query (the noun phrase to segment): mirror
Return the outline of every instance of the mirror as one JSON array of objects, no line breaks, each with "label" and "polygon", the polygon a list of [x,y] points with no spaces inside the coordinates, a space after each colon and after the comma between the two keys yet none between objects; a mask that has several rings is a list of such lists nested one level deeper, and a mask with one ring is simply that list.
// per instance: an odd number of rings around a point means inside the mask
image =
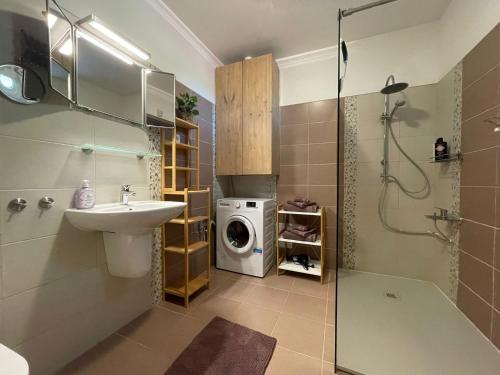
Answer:
[{"label": "mirror", "polygon": [[163,72],[146,70],[145,73],[146,91],[145,100],[146,115],[145,122],[146,126],[169,128],[175,127],[175,75]]},{"label": "mirror", "polygon": [[143,94],[143,77],[142,68],[134,63],[131,59],[119,52],[85,31],[76,28],[76,56],[77,68],[76,85],[77,101],[79,106],[124,120],[139,125],[144,125]]},{"label": "mirror", "polygon": [[53,89],[67,99],[73,101],[72,77],[74,76],[73,32],[73,28],[71,23],[64,14],[55,1],[47,0],[47,20],[49,31],[50,53],[50,84]]},{"label": "mirror", "polygon": [[0,66],[0,91],[9,99],[20,104],[35,104],[40,102],[40,98],[44,96],[44,88],[43,84],[37,75],[22,67],[16,65],[6,64]]}]

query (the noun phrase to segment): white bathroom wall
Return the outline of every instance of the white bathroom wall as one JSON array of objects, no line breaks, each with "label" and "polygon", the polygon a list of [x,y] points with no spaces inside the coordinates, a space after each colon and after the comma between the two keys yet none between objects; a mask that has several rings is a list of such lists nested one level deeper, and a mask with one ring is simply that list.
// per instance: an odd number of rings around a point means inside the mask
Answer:
[{"label": "white bathroom wall", "polygon": [[[412,86],[436,83],[458,63],[500,20],[500,2],[496,0],[453,0],[440,20],[430,23],[354,41],[347,40],[349,55],[348,69],[342,96],[358,95],[379,91],[389,74],[394,74],[398,80],[406,81]],[[280,73],[281,105],[287,105],[334,98],[337,96],[337,51],[336,46],[279,59]],[[344,23],[355,22],[355,16],[343,19]]]},{"label": "white bathroom wall", "polygon": [[[26,106],[14,104],[0,95],[0,342],[12,348],[28,359],[31,375],[51,375],[64,365],[151,307],[152,301],[151,275],[136,280],[109,276],[104,253],[102,235],[75,230],[64,217],[64,210],[72,205],[72,198],[82,179],[89,179],[96,190],[98,203],[119,201],[120,184],[131,184],[139,200],[150,199],[147,160],[139,160],[134,156],[113,155],[97,152],[85,154],[77,146],[88,143],[146,151],[149,146],[148,135],[142,130],[111,120],[69,109],[69,107],[45,104]],[[152,53],[152,62],[196,87],[209,97],[213,96],[213,66],[191,46],[145,2],[125,1],[90,1],[82,2],[60,0],[61,4],[83,15],[93,12],[121,32]],[[44,0],[9,1],[0,1],[0,10],[14,10],[19,13],[41,17]],[[18,197],[26,199],[29,205],[24,211],[14,214],[7,210],[8,201]],[[46,212],[38,208],[38,200],[46,195],[55,199],[55,206]]]}]

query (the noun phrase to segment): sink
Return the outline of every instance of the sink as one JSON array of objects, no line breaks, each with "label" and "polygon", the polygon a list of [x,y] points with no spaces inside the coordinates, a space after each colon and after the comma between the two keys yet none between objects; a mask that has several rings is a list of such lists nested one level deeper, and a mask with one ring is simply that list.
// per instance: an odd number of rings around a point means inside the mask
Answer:
[{"label": "sink", "polygon": [[145,276],[150,272],[152,257],[152,231],[159,226],[180,215],[186,206],[185,202],[161,201],[134,201],[126,205],[118,203],[96,205],[93,209],[66,209],[66,216],[70,223],[77,228],[86,231],[99,231],[103,232],[104,245],[109,273],[115,277],[136,278]]},{"label": "sink", "polygon": [[29,375],[29,367],[27,361],[21,356],[15,352],[0,343],[0,375]]},{"label": "sink", "polygon": [[155,228],[181,214],[187,204],[183,202],[163,201],[136,201],[125,205],[117,203],[97,205],[90,209],[66,209],[66,215],[71,224],[82,230],[89,231],[97,231],[119,233],[131,235],[137,235],[151,232]]}]

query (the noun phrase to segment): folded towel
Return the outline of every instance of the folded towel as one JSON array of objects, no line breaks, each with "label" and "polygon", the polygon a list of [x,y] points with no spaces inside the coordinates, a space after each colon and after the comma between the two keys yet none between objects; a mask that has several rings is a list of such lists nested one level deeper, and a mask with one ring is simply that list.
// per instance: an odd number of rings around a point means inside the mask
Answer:
[{"label": "folded towel", "polygon": [[311,242],[315,242],[317,238],[317,234],[315,233],[311,234],[306,237],[303,237],[287,230],[285,230],[282,235],[283,238],[286,239],[301,241]]},{"label": "folded towel", "polygon": [[314,228],[312,228],[306,231],[302,231],[288,227],[285,229],[289,232],[293,233],[302,237],[302,238],[306,238],[311,235],[317,233],[317,230]]},{"label": "folded towel", "polygon": [[310,206],[316,205],[316,202],[306,201],[290,201],[290,199],[287,203],[298,207],[300,208],[304,208]]},{"label": "folded towel", "polygon": [[284,209],[287,211],[306,212],[310,212],[314,213],[317,212],[318,206],[314,204],[314,205],[307,206],[302,208],[292,204],[288,203],[284,205]]},{"label": "folded towel", "polygon": [[288,223],[287,225],[287,229],[293,229],[301,231],[307,231],[311,229],[312,229],[309,225],[305,225],[293,223]]},{"label": "folded towel", "polygon": [[302,197],[297,197],[292,201],[297,202],[307,203],[310,202],[309,199]]}]

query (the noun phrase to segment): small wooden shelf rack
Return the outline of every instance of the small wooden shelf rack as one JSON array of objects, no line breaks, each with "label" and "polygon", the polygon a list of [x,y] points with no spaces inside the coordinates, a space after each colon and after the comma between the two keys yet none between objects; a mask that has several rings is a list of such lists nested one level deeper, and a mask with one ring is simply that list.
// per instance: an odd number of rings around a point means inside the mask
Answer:
[{"label": "small wooden shelf rack", "polygon": [[[286,271],[306,274],[319,277],[321,284],[323,284],[325,273],[325,249],[326,241],[325,218],[325,211],[324,207],[320,207],[316,213],[309,212],[287,211],[282,209],[282,205],[278,205],[276,215],[276,238],[277,274],[280,275]],[[320,233],[318,238],[315,242],[295,240],[288,239],[284,239],[281,234],[292,215],[315,217],[319,219],[319,228]],[[302,266],[286,260],[287,249],[296,245],[309,246],[313,249],[318,250],[319,259],[311,259],[308,263],[315,265],[307,270]]]},{"label": "small wooden shelf rack", "polygon": [[[171,199],[186,202],[186,207],[180,216],[171,220],[163,226],[162,235],[163,250],[162,255],[162,274],[164,298],[170,295],[183,298],[185,307],[189,307],[190,297],[204,287],[209,287],[210,275],[211,247],[211,232],[210,228],[211,214],[211,188],[200,189],[200,159],[199,155],[200,137],[198,125],[176,117],[176,127],[171,131],[163,130],[161,135],[162,151],[162,195],[164,200]],[[167,266],[169,256],[183,256],[184,276],[172,282],[167,282]],[[190,262],[190,255],[206,249],[207,257],[206,269],[200,275],[191,275]],[[198,194],[206,195],[207,203],[205,215],[198,215],[190,216],[190,204],[193,196]],[[182,226],[182,239],[172,243],[168,241],[168,228],[177,225]],[[193,224],[204,224],[205,231],[204,238],[191,241],[191,229]],[[184,153],[184,165],[178,165],[177,152]],[[179,134],[185,138],[178,143],[177,135]]]}]

